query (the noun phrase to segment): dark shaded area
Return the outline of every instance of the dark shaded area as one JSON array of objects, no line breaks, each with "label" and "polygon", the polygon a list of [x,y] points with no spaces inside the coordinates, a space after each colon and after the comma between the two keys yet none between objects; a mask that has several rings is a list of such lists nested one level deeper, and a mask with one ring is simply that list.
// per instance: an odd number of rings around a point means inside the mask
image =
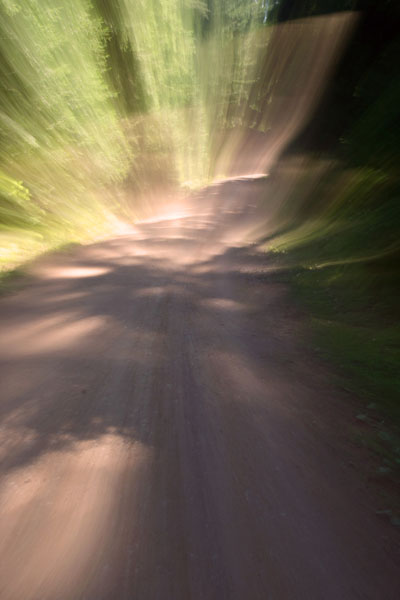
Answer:
[{"label": "dark shaded area", "polygon": [[[316,346],[335,364],[346,387],[358,393],[364,406],[362,414],[375,431],[370,445],[383,456],[387,471],[397,470],[399,462],[399,402],[400,384],[397,373],[400,354],[400,332],[398,328],[400,276],[399,264],[400,214],[399,210],[400,184],[399,170],[400,126],[399,116],[400,86],[398,67],[400,60],[400,5],[397,1],[307,2],[287,1],[279,3],[278,22],[347,10],[357,11],[358,18],[354,31],[336,67],[322,99],[312,118],[286,149],[274,170],[266,197],[279,193],[288,177],[293,176],[292,190],[283,200],[275,218],[275,232],[272,227],[263,241],[280,254],[280,262],[289,269],[286,279],[291,282],[295,293],[310,316]],[[298,173],[294,177],[289,170],[294,166]]]},{"label": "dark shaded area", "polygon": [[279,5],[279,21],[322,15],[345,10],[352,10],[358,12],[358,22],[349,44],[342,56],[318,109],[307,127],[293,143],[292,148],[339,154],[343,159],[359,165],[367,164],[387,166],[387,159],[391,160],[393,165],[398,164],[398,155],[400,144],[400,128],[398,108],[400,92],[397,66],[400,58],[400,4],[395,0],[378,2],[374,0],[309,2],[284,0]]}]

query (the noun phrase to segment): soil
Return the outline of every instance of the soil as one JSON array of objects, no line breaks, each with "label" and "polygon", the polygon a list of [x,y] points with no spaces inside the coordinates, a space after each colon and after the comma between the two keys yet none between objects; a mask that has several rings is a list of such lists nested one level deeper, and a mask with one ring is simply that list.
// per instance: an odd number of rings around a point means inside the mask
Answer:
[{"label": "soil", "polygon": [[1,336],[0,599],[5,600],[158,600],[398,600],[400,586],[399,531],[377,512],[376,496],[363,473],[367,452],[353,444],[349,436],[353,414],[306,343],[306,323],[284,285],[268,275],[274,270],[273,260],[245,240],[249,223],[257,221],[258,182],[249,180],[223,182],[164,212],[162,218],[138,224],[130,234],[44,258],[35,263],[26,286],[0,300]]}]

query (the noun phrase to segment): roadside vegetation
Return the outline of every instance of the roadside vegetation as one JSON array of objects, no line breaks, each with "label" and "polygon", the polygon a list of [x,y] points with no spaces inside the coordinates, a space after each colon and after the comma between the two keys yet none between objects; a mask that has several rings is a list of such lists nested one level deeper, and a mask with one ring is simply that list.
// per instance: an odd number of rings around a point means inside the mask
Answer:
[{"label": "roadside vegetation", "polygon": [[[382,455],[381,473],[393,474],[400,466],[400,327],[399,323],[400,277],[400,174],[399,170],[400,128],[398,107],[400,102],[400,82],[396,70],[400,57],[400,41],[399,37],[400,11],[397,3],[359,2],[360,22],[351,43],[337,68],[330,87],[313,121],[287,150],[273,175],[278,181],[287,175],[289,165],[301,163],[293,178],[290,191],[281,202],[275,215],[275,231],[264,241],[264,248],[273,251],[286,269],[295,295],[309,314],[314,344],[320,355],[334,364],[339,385],[359,397],[361,408],[355,418],[366,425],[362,441]],[[312,14],[304,4],[297,3],[298,16]]]}]

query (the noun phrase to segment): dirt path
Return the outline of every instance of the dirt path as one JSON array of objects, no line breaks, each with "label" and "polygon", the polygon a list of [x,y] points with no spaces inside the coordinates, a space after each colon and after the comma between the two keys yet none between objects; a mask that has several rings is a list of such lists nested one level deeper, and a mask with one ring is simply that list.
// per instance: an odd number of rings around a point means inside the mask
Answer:
[{"label": "dirt path", "polygon": [[301,323],[284,287],[259,274],[268,270],[268,259],[250,248],[238,248],[241,231],[254,211],[255,182],[231,182],[213,188],[172,218],[141,224],[133,234],[41,260],[28,287],[1,300],[1,375],[0,600],[224,600],[397,600],[400,582],[395,529],[376,515],[361,477],[351,465],[343,424],[333,421],[338,400],[327,376],[309,358],[298,333]]}]

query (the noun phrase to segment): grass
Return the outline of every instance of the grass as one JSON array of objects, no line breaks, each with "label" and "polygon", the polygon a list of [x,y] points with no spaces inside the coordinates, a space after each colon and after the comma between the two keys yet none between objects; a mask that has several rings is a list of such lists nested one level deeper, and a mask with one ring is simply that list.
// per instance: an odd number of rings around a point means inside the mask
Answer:
[{"label": "grass", "polygon": [[21,282],[21,281],[26,275],[25,271],[21,268],[17,268],[12,270],[0,272],[0,295],[6,294],[15,291]]},{"label": "grass", "polygon": [[335,382],[360,400],[357,418],[368,426],[360,441],[380,456],[383,462],[380,472],[400,474],[400,369],[400,326],[393,318],[393,290],[387,288],[379,293],[362,284],[365,276],[359,265],[352,265],[345,268],[329,268],[312,270],[293,268],[289,273],[289,279],[295,296],[309,316],[312,342],[319,355],[333,366]]},{"label": "grass", "polygon": [[398,227],[400,220],[398,196],[398,182],[389,177],[385,179],[369,169],[360,169],[348,175],[341,172],[334,173],[312,192],[307,206],[314,206],[307,215],[300,210],[291,212],[293,199],[289,199],[287,211],[292,215],[290,223],[283,218],[280,224],[280,232],[265,245],[288,270],[286,275],[296,298],[309,316],[312,342],[319,355],[333,366],[336,383],[359,398],[358,419],[367,425],[361,441],[381,456],[383,472],[400,473],[400,346],[400,327],[398,317],[399,262]]}]

